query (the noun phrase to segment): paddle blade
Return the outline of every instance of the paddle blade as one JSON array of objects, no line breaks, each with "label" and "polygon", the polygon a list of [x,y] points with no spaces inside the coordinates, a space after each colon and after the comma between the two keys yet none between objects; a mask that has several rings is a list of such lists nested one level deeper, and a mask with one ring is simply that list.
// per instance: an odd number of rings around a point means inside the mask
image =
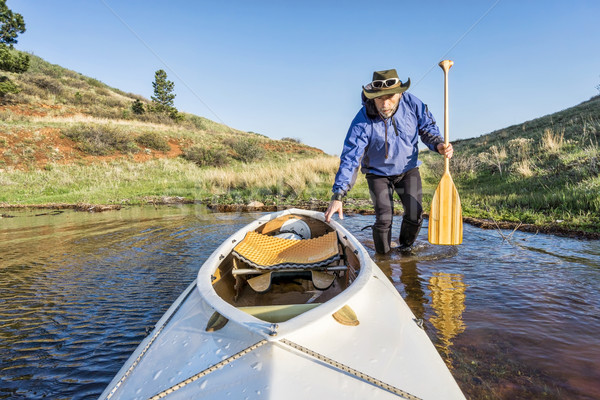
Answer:
[{"label": "paddle blade", "polygon": [[457,245],[462,243],[462,232],[463,230],[461,205],[459,195],[450,175],[447,171],[443,176],[434,194],[429,217],[428,239],[431,244],[444,245]]}]

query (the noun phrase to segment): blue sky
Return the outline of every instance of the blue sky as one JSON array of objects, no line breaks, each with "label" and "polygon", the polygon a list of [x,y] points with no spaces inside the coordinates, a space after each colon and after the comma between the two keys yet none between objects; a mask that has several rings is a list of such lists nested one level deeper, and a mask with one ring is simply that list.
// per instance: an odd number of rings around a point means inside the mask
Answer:
[{"label": "blue sky", "polygon": [[405,1],[298,1],[66,0],[8,0],[8,7],[24,16],[27,28],[16,47],[130,93],[151,97],[155,70],[164,69],[175,84],[175,105],[179,110],[203,116],[238,129],[260,133],[273,138],[292,137],[333,154],[339,154],[348,126],[360,107],[360,87],[370,81],[374,70],[396,68],[401,79],[412,78],[411,92],[428,104],[439,125],[443,127],[443,72],[436,64],[445,57],[455,62],[449,76],[450,140],[474,137],[573,106],[599,93],[595,86],[600,84],[600,2],[596,0],[555,1],[551,0]]}]

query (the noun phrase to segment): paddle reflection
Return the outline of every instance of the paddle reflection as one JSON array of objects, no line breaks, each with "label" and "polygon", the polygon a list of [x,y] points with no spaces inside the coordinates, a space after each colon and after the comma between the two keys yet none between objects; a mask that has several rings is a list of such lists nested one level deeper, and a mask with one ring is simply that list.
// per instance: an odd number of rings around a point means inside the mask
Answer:
[{"label": "paddle reflection", "polygon": [[465,294],[466,286],[463,281],[463,274],[450,274],[442,272],[437,272],[430,278],[428,287],[431,292],[432,303],[431,304],[434,314],[428,319],[438,332],[439,344],[437,347],[449,367],[451,366],[450,359],[452,342],[453,338],[464,331],[466,327],[462,319],[462,315],[465,309]]},{"label": "paddle reflection", "polygon": [[[417,243],[414,251],[408,254],[403,254],[393,251],[384,255],[374,254],[373,259],[379,267],[396,287],[417,319],[426,320],[430,323],[425,325],[426,331],[432,325],[435,329],[437,334],[431,336],[437,348],[448,367],[452,369],[451,348],[454,338],[466,329],[462,316],[465,309],[466,289],[462,274],[454,274],[442,272],[431,272],[432,276],[428,280],[421,275],[428,275],[428,267],[431,261],[454,257],[457,253],[456,246],[432,246],[427,243]],[[431,302],[431,309],[427,304]],[[373,242],[367,242],[369,246]]]}]

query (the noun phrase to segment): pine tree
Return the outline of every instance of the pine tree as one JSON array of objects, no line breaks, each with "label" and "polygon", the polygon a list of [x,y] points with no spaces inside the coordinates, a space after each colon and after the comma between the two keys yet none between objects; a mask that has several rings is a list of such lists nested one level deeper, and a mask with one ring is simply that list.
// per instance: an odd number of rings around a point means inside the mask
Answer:
[{"label": "pine tree", "polygon": [[174,83],[168,80],[166,72],[161,69],[155,72],[155,79],[153,83],[154,92],[154,96],[150,96],[153,102],[154,110],[158,112],[165,112],[170,114],[177,113],[174,103],[175,94],[173,93],[174,87]]},{"label": "pine tree", "polygon": [[139,115],[144,114],[145,111],[143,103],[138,99],[137,99],[132,103],[131,108],[132,112]]},{"label": "pine tree", "polygon": [[[22,14],[14,13],[6,6],[6,0],[0,0],[0,70],[5,71],[20,73],[24,72],[28,69],[30,60],[28,55],[13,51],[13,44],[17,43],[17,34],[25,32],[25,23]],[[7,93],[17,93],[20,89],[6,76],[0,76],[0,99],[4,98]]]},{"label": "pine tree", "polygon": [[0,43],[9,45],[12,50],[13,44],[17,43],[16,39],[19,33],[25,33],[25,23],[22,14],[14,13],[6,6],[6,0],[0,0]]}]

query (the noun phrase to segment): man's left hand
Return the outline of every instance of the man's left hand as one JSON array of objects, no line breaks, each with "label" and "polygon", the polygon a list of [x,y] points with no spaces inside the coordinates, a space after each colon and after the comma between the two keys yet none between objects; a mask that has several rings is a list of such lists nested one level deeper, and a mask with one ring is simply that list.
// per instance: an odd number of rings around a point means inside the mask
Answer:
[{"label": "man's left hand", "polygon": [[449,159],[452,158],[453,154],[453,148],[451,142],[447,145],[443,144],[445,143],[441,143],[437,145],[437,149],[439,153]]}]

